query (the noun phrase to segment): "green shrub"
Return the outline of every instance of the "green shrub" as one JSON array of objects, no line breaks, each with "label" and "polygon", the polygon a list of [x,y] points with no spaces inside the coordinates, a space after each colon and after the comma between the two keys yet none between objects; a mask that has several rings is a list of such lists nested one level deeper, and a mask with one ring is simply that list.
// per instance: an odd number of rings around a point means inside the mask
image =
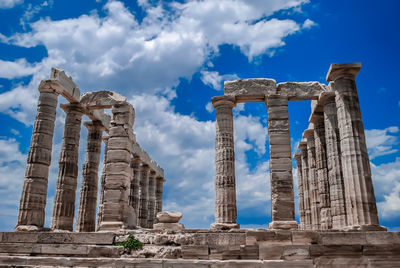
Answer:
[{"label": "green shrub", "polygon": [[126,249],[130,249],[137,250],[141,249],[144,245],[143,243],[138,240],[137,241],[134,237],[134,235],[130,234],[128,240],[124,242],[118,242],[114,244],[117,246],[122,246]]}]

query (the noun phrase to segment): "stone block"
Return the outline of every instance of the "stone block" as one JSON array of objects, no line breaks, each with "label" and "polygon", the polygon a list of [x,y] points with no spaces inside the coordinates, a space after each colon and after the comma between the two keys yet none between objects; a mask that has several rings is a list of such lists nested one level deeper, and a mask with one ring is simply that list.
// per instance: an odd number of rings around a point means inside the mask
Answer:
[{"label": "stone block", "polygon": [[39,233],[29,233],[23,232],[25,233],[11,232],[4,232],[0,233],[0,241],[3,243],[34,243],[38,242],[38,239]]},{"label": "stone block", "polygon": [[112,163],[120,163],[120,162],[129,164],[131,160],[131,155],[129,151],[125,150],[108,150],[107,155],[107,164]]},{"label": "stone block", "polygon": [[117,104],[112,107],[112,112],[113,114],[124,113],[128,113],[134,115],[135,115],[135,111],[132,105],[128,103],[120,103],[122,104]]},{"label": "stone block", "polygon": [[176,231],[185,229],[184,225],[180,223],[156,223],[154,224],[153,225],[153,229],[158,230],[174,230]]},{"label": "stone block", "polygon": [[130,177],[132,172],[131,173],[130,163],[120,162],[118,163],[112,163],[106,164],[105,171],[108,177],[109,174],[125,175],[128,177]]},{"label": "stone block", "polygon": [[44,255],[65,255],[82,256],[86,256],[88,252],[88,246],[83,245],[65,244],[41,244],[41,249],[40,253]]},{"label": "stone block", "polygon": [[90,257],[108,257],[119,258],[124,252],[124,247],[120,246],[89,246],[87,250],[87,256]]},{"label": "stone block", "polygon": [[42,164],[38,163],[33,163],[35,164],[28,163],[26,169],[25,177],[38,178],[47,178],[48,176],[49,170],[49,166],[47,165]]},{"label": "stone block", "polygon": [[209,259],[227,260],[232,259],[240,259],[240,246],[226,245],[224,246],[216,246],[210,247],[209,252]]},{"label": "stone block", "polygon": [[0,254],[4,254],[2,253],[9,254],[37,254],[41,253],[41,245],[32,243],[0,243]]},{"label": "stone block", "polygon": [[302,245],[306,244],[307,245],[311,244],[315,244],[318,242],[318,238],[319,238],[318,232],[314,231],[293,231],[292,234],[292,239],[293,245]]},{"label": "stone block", "polygon": [[259,246],[257,245],[240,245],[240,259],[259,259]]},{"label": "stone block", "polygon": [[290,100],[318,100],[319,95],[325,91],[327,86],[322,84],[318,82],[285,82],[277,84],[277,94],[282,96],[286,96]]},{"label": "stone block", "polygon": [[400,256],[400,245],[398,244],[392,245],[388,244],[386,245],[369,245],[363,246],[363,255],[366,256]]},{"label": "stone block", "polygon": [[185,259],[208,259],[209,251],[209,250],[208,246],[204,245],[183,245],[182,248],[182,258]]},{"label": "stone block", "polygon": [[288,112],[288,108],[287,106],[283,106],[269,107],[268,105],[267,110],[267,115],[268,121],[273,120],[288,120],[289,117]]},{"label": "stone block", "polygon": [[318,257],[321,256],[342,256],[361,257],[363,250],[363,246],[359,245],[328,245],[330,246],[324,245],[310,245],[310,254],[312,258]]},{"label": "stone block", "polygon": [[276,91],[276,81],[272,79],[257,78],[255,79],[240,79],[232,81],[226,81],[224,84],[224,96],[231,96],[236,97],[236,101],[264,101],[264,97],[267,95],[274,94]]},{"label": "stone block", "polygon": [[376,232],[367,232],[365,233],[366,237],[366,241],[368,245],[384,245],[388,244],[393,245],[399,245],[400,243],[400,233],[398,232],[383,232],[380,231]]},{"label": "stone block", "polygon": [[108,141],[108,142],[107,146],[108,150],[125,150],[129,152],[132,150],[132,141],[127,137],[117,137],[111,136]]},{"label": "stone block", "polygon": [[159,223],[178,223],[181,218],[182,218],[182,214],[181,212],[167,211],[163,211],[157,213],[156,217]]},{"label": "stone block", "polygon": [[366,234],[363,232],[335,232],[331,233],[320,233],[319,237],[318,244],[323,245],[363,245],[367,244],[366,238]]},{"label": "stone block", "polygon": [[271,260],[278,260],[282,259],[283,255],[284,247],[283,245],[272,245],[268,242],[262,241],[264,242],[259,242],[259,257],[260,259]]},{"label": "stone block", "polygon": [[50,232],[43,232],[38,234],[38,243],[49,244],[80,244],[95,245],[93,244],[102,245],[112,245],[114,241],[114,233],[86,233],[82,232],[78,233],[72,233]]},{"label": "stone block", "polygon": [[126,124],[130,127],[128,128],[132,128],[133,125],[135,120],[134,114],[126,113],[116,113],[118,114],[113,114],[112,121],[111,119],[111,124],[122,125]]},{"label": "stone block", "polygon": [[130,184],[130,178],[123,174],[121,175],[111,174],[107,176],[104,183],[105,189],[119,189],[119,190],[128,188]]},{"label": "stone block", "polygon": [[269,140],[269,144],[272,145],[283,145],[281,149],[282,151],[285,147],[284,146],[288,147],[290,150],[290,134],[288,133],[282,134],[274,133],[270,133],[268,138]]},{"label": "stone block", "polygon": [[257,245],[258,242],[266,241],[267,242],[271,245],[288,245],[292,244],[292,236],[291,231],[286,231],[266,230],[251,230],[247,231],[246,232],[246,245]]},{"label": "stone block", "polygon": [[299,260],[310,259],[310,250],[308,245],[289,245],[284,247],[283,255],[283,259],[288,260]]}]

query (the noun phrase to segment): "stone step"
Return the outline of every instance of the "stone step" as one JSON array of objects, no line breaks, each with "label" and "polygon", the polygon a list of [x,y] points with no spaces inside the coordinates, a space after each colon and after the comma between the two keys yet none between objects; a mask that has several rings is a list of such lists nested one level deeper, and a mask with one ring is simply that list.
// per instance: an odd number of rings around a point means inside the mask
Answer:
[{"label": "stone step", "polygon": [[17,255],[40,256],[47,256],[51,255],[62,256],[69,256],[92,257],[119,257],[124,253],[124,248],[120,246],[98,245],[91,245],[69,244],[47,244],[25,243],[0,243],[0,255]]},{"label": "stone step", "polygon": [[86,233],[62,232],[0,232],[0,243],[25,243],[60,244],[75,244],[98,245],[112,245],[114,242],[115,234],[111,233],[98,233],[90,232]]}]

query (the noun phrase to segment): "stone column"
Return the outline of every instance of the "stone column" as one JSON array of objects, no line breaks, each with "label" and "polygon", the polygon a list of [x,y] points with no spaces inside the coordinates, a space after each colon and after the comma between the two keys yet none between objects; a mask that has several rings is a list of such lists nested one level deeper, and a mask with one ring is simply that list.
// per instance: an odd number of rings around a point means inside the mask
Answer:
[{"label": "stone column", "polygon": [[140,165],[141,161],[139,157],[135,156],[135,157],[131,159],[131,166],[130,164],[132,171],[132,178],[130,186],[130,197],[129,199],[130,205],[135,211],[136,217],[138,217],[139,213],[139,206],[140,202],[139,193],[140,183],[139,185],[140,175]]},{"label": "stone column", "polygon": [[269,229],[298,229],[298,224],[295,220],[294,195],[293,188],[292,166],[288,109],[288,99],[278,96],[269,96],[266,101],[268,117],[268,131],[269,139],[270,161],[271,199],[272,221],[269,225]]},{"label": "stone column", "polygon": [[35,122],[33,128],[33,132],[28,157],[24,183],[20,201],[18,220],[14,231],[29,231],[40,230],[44,225],[48,180],[49,167],[51,162],[53,136],[54,130],[54,124],[56,116],[56,111],[58,100],[58,93],[39,87],[40,92]]},{"label": "stone column", "polygon": [[102,135],[104,128],[101,122],[95,121],[93,122],[85,122],[84,124],[88,131],[88,135],[85,162],[82,169],[82,180],[78,213],[77,224],[76,228],[77,232],[94,232],[96,227],[96,210],[98,186],[98,169],[100,160]]},{"label": "stone column", "polygon": [[81,123],[83,111],[80,105],[72,102],[71,104],[61,105],[61,108],[65,111],[66,115],[63,139],[59,162],[59,171],[56,191],[54,201],[53,213],[51,227],[52,230],[61,230],[72,231],[73,227],[75,210],[75,200],[77,183],[78,169],[78,154]]},{"label": "stone column", "polygon": [[103,209],[104,191],[106,175],[106,166],[107,160],[108,142],[109,136],[103,136],[102,139],[105,145],[105,149],[103,155],[103,162],[102,173],[100,179],[101,186],[100,187],[100,194],[99,201],[98,214],[97,218],[96,231],[98,231],[100,226],[101,221],[102,223]]},{"label": "stone column", "polygon": [[340,142],[337,118],[337,112],[334,94],[324,101],[323,106],[324,116],[325,136],[326,144],[327,164],[330,194],[331,213],[332,221],[332,229],[342,229],[347,226],[344,186],[344,183],[342,173],[342,167],[340,153]]},{"label": "stone column", "polygon": [[148,197],[148,215],[147,219],[148,219],[147,223],[147,227],[149,228],[153,228],[154,221],[155,217],[156,189],[156,175],[155,171],[151,170],[149,176],[149,181],[148,190],[149,188]]},{"label": "stone column", "polygon": [[346,64],[332,64],[327,75],[327,81],[331,81],[331,87],[336,95],[335,100],[337,108],[338,122],[340,137],[343,176],[345,184],[347,220],[349,225],[353,228],[363,230],[385,230],[385,228],[380,226],[377,213],[376,203],[371,175],[370,164],[365,139],[365,135],[355,80],[355,78],[361,68],[361,63],[350,63]]},{"label": "stone column", "polygon": [[292,158],[296,159],[297,165],[297,169],[298,189],[299,209],[299,214],[300,222],[299,229],[305,230],[305,217],[304,198],[302,172],[302,164],[301,155],[303,155],[299,152],[296,152]]},{"label": "stone column", "polygon": [[328,173],[326,152],[325,129],[324,122],[324,118],[322,112],[313,118],[314,129],[315,151],[316,173],[317,185],[319,194],[320,220],[320,230],[327,230],[332,228],[332,222],[330,204],[330,190],[329,186]]},{"label": "stone column", "polygon": [[211,229],[224,229],[239,228],[239,224],[236,223],[237,216],[236,195],[235,168],[234,145],[233,120],[232,108],[236,105],[234,98],[223,96],[219,97],[213,97],[212,100],[213,105],[216,110],[216,127],[215,150],[215,207],[214,209],[215,223],[211,224]]},{"label": "stone column", "polygon": [[140,193],[139,208],[138,221],[138,225],[143,228],[147,228],[148,210],[148,191],[149,177],[150,169],[148,165],[144,164],[143,163],[140,167],[140,182],[139,180],[140,188]]},{"label": "stone column", "polygon": [[312,230],[316,230],[320,229],[320,211],[319,202],[320,204],[319,192],[316,173],[316,159],[315,150],[314,129],[307,129],[304,133],[303,137],[306,138],[307,145],[308,163],[308,172],[309,192],[310,200],[311,220]]},{"label": "stone column", "polygon": [[301,175],[303,183],[304,215],[304,229],[307,230],[311,230],[312,228],[311,210],[310,197],[310,191],[309,174],[308,159],[307,142],[303,141],[301,141],[298,146],[298,147],[301,151],[301,157],[302,175]]},{"label": "stone column", "polygon": [[155,215],[157,215],[157,213],[162,211],[162,207],[163,193],[163,184],[165,180],[161,177],[157,177],[156,180],[156,202]]},{"label": "stone column", "polygon": [[117,231],[134,228],[136,225],[136,215],[134,210],[129,204],[129,190],[132,177],[132,171],[130,166],[133,141],[129,134],[132,129],[135,114],[133,107],[128,103],[124,102],[119,104],[115,104],[112,108],[113,115],[109,132],[109,137],[107,147],[106,173],[102,206],[102,220],[99,229],[101,231]]}]

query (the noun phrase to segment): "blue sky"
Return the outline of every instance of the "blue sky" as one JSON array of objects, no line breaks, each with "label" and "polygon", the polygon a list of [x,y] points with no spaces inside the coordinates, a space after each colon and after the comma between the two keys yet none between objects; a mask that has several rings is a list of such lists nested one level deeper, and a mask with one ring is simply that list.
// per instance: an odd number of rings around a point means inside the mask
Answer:
[{"label": "blue sky", "polygon": [[[400,38],[398,33],[400,1],[343,1],[272,0],[170,1],[46,1],[0,0],[0,7],[0,138],[0,230],[11,230],[15,226],[38,95],[37,88],[40,80],[48,78],[52,65],[64,69],[77,83],[83,92],[107,89],[126,95],[136,109],[135,132],[139,143],[165,170],[164,209],[181,211],[184,215],[182,221],[188,228],[208,228],[213,221],[215,112],[210,103],[211,97],[223,94],[223,81],[244,78],[262,77],[275,79],[279,82],[292,81],[317,81],[326,83],[325,77],[331,63],[362,62],[362,69],[356,80],[367,139],[381,224],[392,230],[400,230],[400,155],[399,151],[400,95],[397,84]],[[268,142],[265,105],[261,103],[240,104],[234,109],[238,220],[242,227],[266,227],[270,220],[270,200]],[[65,114],[59,108],[57,115],[46,211],[46,226],[50,224]],[[310,103],[306,101],[289,102],[290,128],[294,152],[310,115]],[[82,128],[79,165],[83,163],[87,131]]]}]

